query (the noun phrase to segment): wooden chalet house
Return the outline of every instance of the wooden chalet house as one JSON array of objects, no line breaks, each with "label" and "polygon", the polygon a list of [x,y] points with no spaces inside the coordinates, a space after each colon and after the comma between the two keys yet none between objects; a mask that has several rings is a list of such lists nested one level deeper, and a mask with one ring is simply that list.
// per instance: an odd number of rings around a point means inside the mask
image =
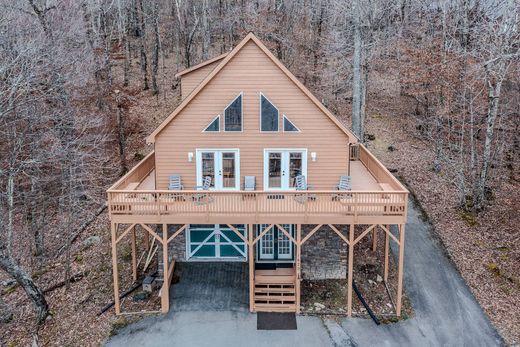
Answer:
[{"label": "wooden chalet house", "polygon": [[[131,237],[133,278],[137,280],[136,228],[143,232],[145,248],[150,248],[152,242],[159,247],[163,279],[161,293],[162,312],[169,311],[169,288],[175,261],[240,261],[249,263],[250,311],[300,311],[300,282],[302,278],[348,278],[347,313],[352,313],[352,282],[355,245],[364,237],[372,237],[375,248],[377,231],[385,234],[385,253],[384,280],[388,280],[388,247],[390,238],[400,245],[396,297],[396,313],[400,316],[402,291],[404,243],[408,191],[389,172],[251,32],[232,51],[181,72],[182,102],[147,139],[155,149],[107,191],[112,237],[113,269],[116,313],[121,314],[117,245],[125,236]],[[397,235],[390,233],[390,225],[396,225]]]}]

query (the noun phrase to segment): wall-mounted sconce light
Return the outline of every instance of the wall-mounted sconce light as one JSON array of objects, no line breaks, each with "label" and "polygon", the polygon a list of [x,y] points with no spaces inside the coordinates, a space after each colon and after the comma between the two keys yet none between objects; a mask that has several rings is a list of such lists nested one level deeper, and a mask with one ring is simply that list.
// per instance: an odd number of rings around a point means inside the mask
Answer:
[{"label": "wall-mounted sconce light", "polygon": [[193,152],[188,152],[188,161],[191,162],[193,161]]},{"label": "wall-mounted sconce light", "polygon": [[317,157],[317,153],[315,152],[311,152],[311,159],[314,163],[316,161]]}]

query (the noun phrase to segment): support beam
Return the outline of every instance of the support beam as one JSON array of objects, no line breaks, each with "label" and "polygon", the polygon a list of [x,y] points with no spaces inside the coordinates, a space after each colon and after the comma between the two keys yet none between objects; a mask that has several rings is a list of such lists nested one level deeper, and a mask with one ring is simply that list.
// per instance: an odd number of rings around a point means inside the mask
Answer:
[{"label": "support beam", "polygon": [[135,227],[136,223],[132,224],[116,239],[116,244],[119,243],[122,238]]},{"label": "support beam", "polygon": [[131,244],[132,264],[132,276],[134,283],[137,279],[137,257],[136,242],[136,238],[135,223],[132,227],[131,234]]},{"label": "support beam", "polygon": [[369,227],[358,236],[354,241],[354,245],[356,244],[372,230],[374,230],[377,226],[377,224],[374,224]]},{"label": "support beam", "polygon": [[111,223],[111,235],[112,257],[113,275],[114,297],[114,303],[116,316],[121,314],[120,307],[120,299],[118,275],[117,253],[117,249],[116,236],[118,225],[115,223]]},{"label": "support beam", "polygon": [[253,224],[248,224],[248,254],[249,276],[249,306],[250,312],[254,312],[254,253]]},{"label": "support beam", "polygon": [[315,232],[321,228],[323,224],[319,224],[305,236],[301,242],[301,245],[307,241]]},{"label": "support beam", "polygon": [[248,243],[248,241],[241,232],[236,229],[233,225],[229,224],[226,225],[240,238],[240,239],[246,243]]},{"label": "support beam", "polygon": [[143,234],[143,239],[144,239],[143,241],[145,246],[145,250],[148,251],[150,248],[150,237],[149,233],[145,231]]},{"label": "support beam", "polygon": [[[389,238],[390,240],[388,233],[384,232],[385,237],[384,256],[384,277],[383,277],[386,284],[388,282],[389,256]],[[386,225],[387,229],[389,229],[389,227],[390,226]]]},{"label": "support beam", "polygon": [[167,224],[162,224],[162,236],[163,258],[163,285],[161,291],[161,309],[162,313],[167,313],[169,310],[169,287],[168,276],[169,272],[168,245],[168,239]]},{"label": "support beam", "polygon": [[373,228],[372,233],[372,250],[374,253],[377,249],[377,228]]},{"label": "support beam", "polygon": [[288,231],[280,225],[278,224],[276,224],[276,225],[282,233],[284,233],[287,238],[292,242],[293,242],[295,245],[296,241]]},{"label": "support beam", "polygon": [[400,224],[399,227],[399,255],[398,274],[398,278],[396,310],[396,314],[399,318],[401,315],[402,301],[403,281],[404,259],[405,234],[405,224]]},{"label": "support beam", "polygon": [[349,232],[348,253],[348,269],[347,292],[347,312],[349,317],[353,316],[352,315],[352,293],[353,275],[354,243],[354,224],[351,224]]},{"label": "support beam", "polygon": [[[161,237],[149,227],[146,225],[141,223],[140,225],[149,233],[159,242],[162,243],[163,241]],[[167,239],[166,240],[167,242]]]},{"label": "support beam", "polygon": [[267,227],[254,239],[253,244],[253,245],[257,243],[270,229],[275,225],[273,224],[271,224]]},{"label": "support beam", "polygon": [[329,227],[348,245],[350,245],[350,243],[354,241],[354,239],[350,240],[345,237],[336,227],[331,224],[329,224]]},{"label": "support beam", "polygon": [[295,244],[296,246],[296,281],[295,285],[296,299],[296,313],[298,314],[300,313],[301,291],[301,244],[302,246],[301,237],[301,224],[297,224],[296,231],[296,240]]},{"label": "support beam", "polygon": [[171,237],[168,238],[167,242],[169,243],[174,239],[182,232],[187,228],[188,224],[186,224],[184,225],[175,232],[174,233]]}]

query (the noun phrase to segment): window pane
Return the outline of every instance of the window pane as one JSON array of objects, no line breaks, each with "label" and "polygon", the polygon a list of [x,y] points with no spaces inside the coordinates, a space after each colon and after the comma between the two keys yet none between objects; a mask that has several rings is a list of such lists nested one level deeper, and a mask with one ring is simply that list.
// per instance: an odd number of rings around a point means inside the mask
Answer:
[{"label": "window pane", "polygon": [[235,163],[235,152],[224,152],[222,155],[222,166],[223,188],[236,188]]},{"label": "window pane", "polygon": [[242,95],[239,95],[225,110],[225,131],[242,131]]},{"label": "window pane", "polygon": [[292,152],[290,153],[289,174],[289,186],[291,187],[295,187],[296,185],[296,176],[301,175],[302,173],[302,153],[300,152]]},{"label": "window pane", "polygon": [[212,152],[203,152],[202,155],[202,177],[210,176],[212,178],[211,182],[211,187],[214,187],[215,179],[214,157],[214,153]]},{"label": "window pane", "polygon": [[261,94],[261,131],[278,131],[278,111],[275,106],[271,103]]},{"label": "window pane", "polygon": [[281,153],[277,152],[270,152],[269,155],[269,188],[281,188]]},{"label": "window pane", "polygon": [[284,122],[284,131],[287,132],[299,132],[298,128],[296,128],[296,127],[288,118],[284,116],[283,118]]},{"label": "window pane", "polygon": [[207,126],[207,128],[203,131],[208,132],[219,132],[220,126],[220,116],[216,118]]}]

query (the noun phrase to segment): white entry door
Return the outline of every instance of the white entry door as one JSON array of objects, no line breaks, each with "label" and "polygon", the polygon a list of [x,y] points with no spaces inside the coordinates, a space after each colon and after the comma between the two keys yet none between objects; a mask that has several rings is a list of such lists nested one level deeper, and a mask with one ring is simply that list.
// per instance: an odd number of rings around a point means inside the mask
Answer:
[{"label": "white entry door", "polygon": [[239,153],[239,149],[233,149],[217,150],[211,149],[205,150],[197,150],[197,185],[201,186],[205,177],[209,175],[212,179],[212,183],[211,188],[218,190],[238,190],[240,186]]},{"label": "white entry door", "polygon": [[301,175],[307,175],[307,149],[266,149],[264,152],[264,190],[289,190],[295,188],[296,176]]}]

